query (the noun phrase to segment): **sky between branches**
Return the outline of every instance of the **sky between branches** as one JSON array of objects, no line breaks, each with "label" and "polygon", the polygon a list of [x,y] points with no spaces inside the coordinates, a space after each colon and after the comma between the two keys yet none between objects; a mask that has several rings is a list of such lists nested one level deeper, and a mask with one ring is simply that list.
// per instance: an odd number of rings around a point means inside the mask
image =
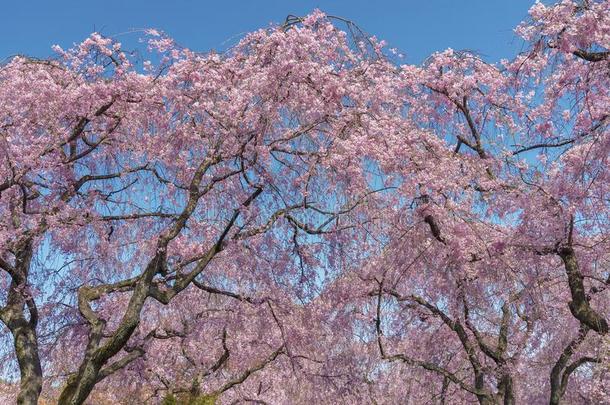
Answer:
[{"label": "sky between branches", "polygon": [[46,57],[52,54],[51,45],[56,44],[66,48],[95,31],[107,36],[120,35],[140,28],[156,28],[164,31],[183,45],[198,51],[217,50],[221,51],[233,44],[245,33],[270,24],[282,22],[288,14],[305,15],[318,8],[330,14],[348,18],[405,54],[405,62],[418,64],[433,52],[448,48],[473,50],[491,62],[510,57],[520,50],[522,43],[513,33],[513,28],[526,17],[533,0],[470,0],[466,1],[444,0],[386,0],[378,1],[358,0],[348,1],[316,0],[294,1],[266,0],[257,1],[237,0],[212,1],[176,0],[108,0],[97,2],[70,0],[47,1],[43,0],[22,1],[9,0],[3,2],[0,17],[0,61],[18,53],[38,57]]}]

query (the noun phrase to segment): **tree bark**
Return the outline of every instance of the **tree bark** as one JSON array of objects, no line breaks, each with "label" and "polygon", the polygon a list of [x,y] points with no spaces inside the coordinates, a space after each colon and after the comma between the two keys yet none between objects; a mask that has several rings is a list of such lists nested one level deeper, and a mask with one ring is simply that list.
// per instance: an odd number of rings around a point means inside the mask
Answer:
[{"label": "tree bark", "polygon": [[[42,389],[42,369],[39,354],[36,329],[38,322],[38,312],[34,301],[27,290],[27,281],[33,252],[32,241],[26,240],[17,246],[14,266],[4,261],[3,268],[10,274],[11,278],[6,306],[0,309],[0,319],[10,331],[13,337],[15,352],[20,370],[20,390],[16,400],[18,405],[36,405]],[[30,316],[26,318],[26,308],[27,308]]]},{"label": "tree bark", "polygon": [[570,310],[574,317],[587,327],[602,335],[608,333],[609,328],[607,320],[591,307],[585,289],[582,276],[575,253],[572,247],[564,247],[557,252],[563,261],[567,275],[572,299],[569,304]]},{"label": "tree bark", "polygon": [[36,405],[42,389],[42,370],[38,350],[38,345],[36,332],[34,327],[30,326],[28,321],[22,320],[18,324],[17,328],[11,330],[14,337],[15,350],[20,369],[20,391],[17,398],[17,405]]},{"label": "tree bark", "polygon": [[551,371],[550,377],[551,389],[549,405],[559,405],[564,393],[565,387],[562,387],[562,379],[564,371],[571,357],[586,337],[589,329],[586,327],[580,329],[579,333],[564,349]]}]

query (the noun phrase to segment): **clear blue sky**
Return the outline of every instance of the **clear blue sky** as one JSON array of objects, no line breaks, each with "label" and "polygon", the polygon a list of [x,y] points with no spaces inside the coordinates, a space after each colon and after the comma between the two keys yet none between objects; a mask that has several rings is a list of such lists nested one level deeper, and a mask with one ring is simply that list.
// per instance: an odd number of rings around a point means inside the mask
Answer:
[{"label": "clear blue sky", "polygon": [[222,1],[168,0],[4,0],[0,6],[0,60],[18,53],[39,57],[49,56],[51,45],[58,44],[65,48],[81,40],[94,30],[108,36],[138,28],[155,28],[165,31],[182,45],[198,51],[213,49],[222,50],[244,33],[274,22],[282,22],[288,14],[304,15],[315,8],[353,20],[367,32],[387,41],[390,45],[405,53],[407,62],[418,63],[434,51],[447,48],[475,50],[492,62],[512,55],[520,49],[521,42],[513,35],[513,28],[526,17],[533,0],[342,0],[338,1],[322,0],[284,1],[276,0],[226,0]]}]

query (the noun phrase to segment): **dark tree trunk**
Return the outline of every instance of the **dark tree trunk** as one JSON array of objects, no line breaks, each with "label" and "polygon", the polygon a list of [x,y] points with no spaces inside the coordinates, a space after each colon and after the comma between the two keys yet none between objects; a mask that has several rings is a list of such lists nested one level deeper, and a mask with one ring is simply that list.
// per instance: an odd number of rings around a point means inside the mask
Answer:
[{"label": "dark tree trunk", "polygon": [[[28,294],[27,283],[33,251],[31,240],[25,240],[17,247],[14,266],[5,262],[6,269],[10,273],[11,279],[6,305],[0,309],[0,319],[7,327],[13,335],[15,351],[20,370],[20,389],[17,399],[17,405],[36,405],[42,388],[42,369],[39,355],[36,329],[38,322],[38,314],[35,302]],[[26,312],[29,312],[29,317],[26,317]]]},{"label": "dark tree trunk", "polygon": [[13,334],[16,354],[19,363],[21,380],[20,383],[20,390],[17,400],[17,405],[33,405],[38,403],[38,399],[42,388],[42,372],[41,363],[39,358],[37,337],[35,329],[27,321],[23,320],[22,324],[11,330]]},{"label": "dark tree trunk", "polygon": [[584,325],[600,334],[606,334],[609,329],[608,323],[606,319],[591,307],[585,289],[583,281],[583,276],[580,271],[577,259],[573,248],[569,247],[565,247],[559,250],[559,254],[564,263],[565,269],[567,274],[572,300],[569,304],[570,310],[575,318],[579,320]]}]

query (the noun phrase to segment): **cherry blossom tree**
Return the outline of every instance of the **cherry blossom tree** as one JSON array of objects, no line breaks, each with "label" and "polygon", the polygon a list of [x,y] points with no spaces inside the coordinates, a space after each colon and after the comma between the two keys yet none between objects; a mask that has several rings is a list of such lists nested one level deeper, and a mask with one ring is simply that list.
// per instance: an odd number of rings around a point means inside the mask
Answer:
[{"label": "cherry blossom tree", "polygon": [[608,59],[610,2],[562,2],[551,7],[536,3],[530,11],[532,19],[516,29],[530,44],[530,49],[512,61],[490,66],[472,54],[450,50],[432,55],[423,67],[408,67],[401,72],[409,84],[409,113],[413,120],[447,141],[444,153],[453,155],[439,172],[426,167],[423,173],[410,169],[401,189],[404,202],[397,204],[388,243],[382,255],[359,275],[370,287],[369,306],[375,320],[375,333],[381,358],[436,377],[432,383],[426,379],[411,399],[415,404],[435,399],[443,403],[477,400],[481,403],[584,403],[605,401],[608,397],[608,232],[608,158],[609,64]]},{"label": "cherry blossom tree", "polygon": [[[59,403],[82,404],[99,382],[145,353],[143,346],[151,340],[169,338],[188,331],[144,330],[146,307],[151,300],[166,305],[205,275],[222,284],[279,296],[283,290],[305,301],[315,292],[319,273],[335,247],[325,243],[327,234],[346,235],[368,216],[361,207],[372,203],[377,190],[368,187],[368,176],[351,147],[367,145],[359,121],[363,114],[377,115],[380,122],[394,113],[380,102],[388,90],[381,82],[373,92],[371,78],[387,69],[388,62],[351,51],[344,36],[329,23],[318,24],[321,13],[304,22],[304,28],[252,32],[226,55],[196,53],[176,46],[170,39],[152,31],[149,43],[160,63],[142,73],[118,43],[96,34],[69,51],[58,50],[59,58],[45,62],[17,56],[2,69],[3,140],[2,229],[2,267],[6,288],[2,319],[12,335],[22,380],[17,403],[35,403],[43,383],[39,330],[49,331],[49,350],[69,338],[59,356],[74,363],[59,396]],[[40,301],[49,324],[40,325]],[[48,266],[48,257],[60,260],[59,266]],[[276,356],[287,350],[280,345],[272,350]],[[27,91],[34,81],[38,90]]]},{"label": "cherry blossom tree", "polygon": [[449,50],[435,53],[420,66],[397,63],[383,42],[367,35],[351,22],[316,11],[303,18],[290,16],[283,25],[250,33],[224,54],[193,52],[153,29],[146,32],[147,53],[128,53],[118,41],[95,34],[68,51],[55,47],[56,57],[44,61],[18,55],[0,68],[0,307],[6,400],[20,404],[53,403],[373,403],[599,403],[609,398],[609,227],[610,1],[565,1],[552,5],[535,4],[516,31],[525,41],[524,53],[491,65],[472,53]]}]

